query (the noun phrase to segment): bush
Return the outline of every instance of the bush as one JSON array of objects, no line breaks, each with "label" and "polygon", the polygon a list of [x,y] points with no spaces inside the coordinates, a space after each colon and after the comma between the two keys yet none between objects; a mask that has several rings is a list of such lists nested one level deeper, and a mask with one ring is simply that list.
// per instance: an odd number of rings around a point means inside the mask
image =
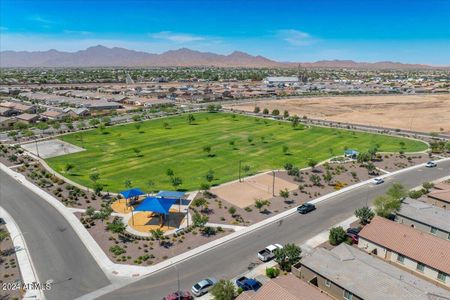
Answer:
[{"label": "bush", "polygon": [[113,253],[115,255],[120,255],[125,253],[127,251],[121,247],[117,245],[113,246],[112,245],[109,249],[109,251]]},{"label": "bush", "polygon": [[346,241],[347,237],[345,230],[340,226],[339,226],[331,229],[329,235],[329,240],[330,244],[335,246],[341,244],[341,243]]},{"label": "bush", "polygon": [[271,268],[266,268],[266,276],[270,278],[275,278],[280,274],[280,270],[277,268],[269,267]]}]

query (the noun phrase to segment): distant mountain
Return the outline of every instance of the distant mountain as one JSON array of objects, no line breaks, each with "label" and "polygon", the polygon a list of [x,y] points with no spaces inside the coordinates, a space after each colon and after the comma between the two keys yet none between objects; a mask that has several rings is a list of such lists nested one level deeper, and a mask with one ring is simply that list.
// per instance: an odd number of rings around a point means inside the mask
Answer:
[{"label": "distant mountain", "polygon": [[[163,66],[204,66],[227,67],[296,67],[298,63],[284,63],[271,60],[262,56],[253,56],[243,52],[236,51],[228,55],[223,55],[207,52],[194,51],[186,48],[182,48],[177,50],[172,50],[159,54],[155,54],[115,47],[109,48],[99,45],[75,52],[65,52],[54,50],[30,52],[26,51],[4,51],[0,52],[0,67],[111,67],[115,66],[120,67],[140,67]],[[357,68],[380,69],[417,69],[434,68],[430,66],[415,64],[405,64],[393,62],[359,63],[349,60],[326,60],[310,63],[301,63],[302,67],[311,68]]]}]

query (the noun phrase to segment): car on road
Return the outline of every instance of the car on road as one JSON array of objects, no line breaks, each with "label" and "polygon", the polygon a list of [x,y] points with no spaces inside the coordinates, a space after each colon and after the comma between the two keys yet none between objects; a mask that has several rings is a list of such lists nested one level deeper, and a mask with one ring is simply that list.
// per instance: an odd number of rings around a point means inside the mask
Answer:
[{"label": "car on road", "polygon": [[262,284],[258,281],[256,279],[248,278],[244,276],[242,276],[236,280],[236,285],[240,288],[245,291],[253,290],[254,291],[258,290],[261,286]]},{"label": "car on road", "polygon": [[310,212],[316,209],[315,205],[310,203],[305,203],[303,204],[297,208],[297,211],[301,214],[305,214]]},{"label": "car on road", "polygon": [[436,167],[437,165],[437,163],[433,161],[428,161],[425,166],[429,168]]},{"label": "car on road", "polygon": [[164,297],[162,300],[193,300],[193,298],[192,294],[188,291],[176,291]]},{"label": "car on road", "polygon": [[257,256],[261,261],[266,262],[274,258],[276,249],[282,249],[283,247],[282,245],[278,244],[273,244],[266,247],[266,248],[258,252]]},{"label": "car on road", "polygon": [[372,181],[372,183],[376,185],[384,183],[384,180],[382,178],[378,177],[376,179],[375,177]]},{"label": "car on road", "polygon": [[217,282],[218,281],[214,278],[207,278],[198,282],[192,286],[191,290],[192,294],[198,297],[199,297],[207,293]]}]

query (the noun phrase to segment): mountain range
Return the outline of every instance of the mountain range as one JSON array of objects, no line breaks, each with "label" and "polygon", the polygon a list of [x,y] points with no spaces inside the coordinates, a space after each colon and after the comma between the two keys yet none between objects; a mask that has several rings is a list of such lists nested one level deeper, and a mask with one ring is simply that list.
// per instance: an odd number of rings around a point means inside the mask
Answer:
[{"label": "mountain range", "polygon": [[[202,52],[183,48],[176,50],[172,50],[159,54],[155,54],[115,47],[110,48],[99,45],[75,52],[66,52],[54,50],[42,51],[0,51],[0,67],[115,67],[146,67],[195,66],[232,67],[295,67],[300,63],[296,62],[279,62],[260,56],[254,56],[240,51],[236,51],[228,55],[222,55],[209,52]],[[301,63],[301,66],[307,68],[350,68],[373,69],[427,69],[436,67],[426,65],[416,64],[406,64],[388,61],[371,63],[361,62],[357,62],[350,60],[325,60],[315,62]]]}]

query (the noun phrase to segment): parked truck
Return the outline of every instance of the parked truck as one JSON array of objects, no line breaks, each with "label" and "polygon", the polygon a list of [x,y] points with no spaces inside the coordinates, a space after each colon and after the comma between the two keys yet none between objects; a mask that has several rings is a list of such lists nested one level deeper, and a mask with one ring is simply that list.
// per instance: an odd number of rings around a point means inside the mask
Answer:
[{"label": "parked truck", "polygon": [[253,290],[255,291],[261,287],[261,283],[258,281],[254,279],[245,277],[244,275],[236,280],[236,285],[240,288],[245,291]]},{"label": "parked truck", "polygon": [[264,249],[258,252],[257,256],[261,261],[266,262],[274,258],[276,249],[281,249],[284,247],[279,244],[274,244],[268,246]]}]

